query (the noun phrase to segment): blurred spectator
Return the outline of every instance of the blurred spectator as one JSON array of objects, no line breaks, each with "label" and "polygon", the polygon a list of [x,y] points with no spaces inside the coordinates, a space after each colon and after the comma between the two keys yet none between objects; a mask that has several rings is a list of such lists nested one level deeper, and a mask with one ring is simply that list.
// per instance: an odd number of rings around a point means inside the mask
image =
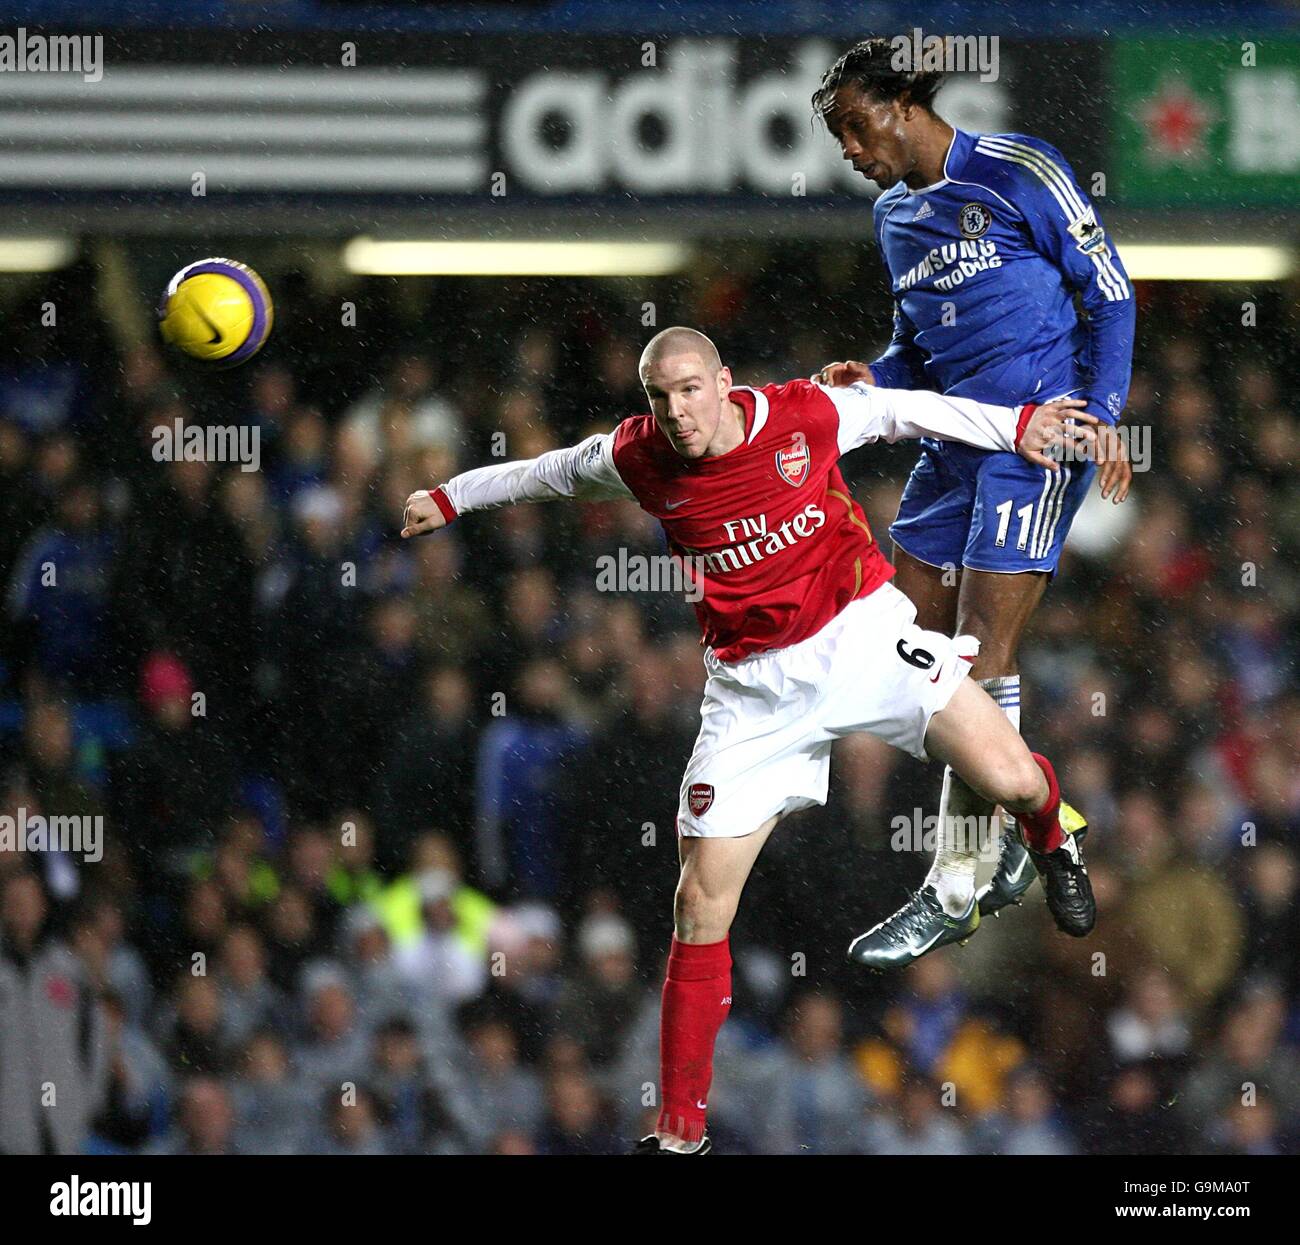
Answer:
[{"label": "blurred spectator", "polygon": [[1247,975],[1275,974],[1280,976],[1289,999],[1294,1003],[1300,995],[1300,957],[1294,956],[1294,948],[1300,945],[1300,874],[1294,850],[1280,843],[1265,842],[1246,853],[1242,864],[1244,898],[1242,902],[1247,922],[1246,957],[1243,967]]},{"label": "blurred spectator", "polygon": [[1164,1092],[1165,1069],[1156,1064],[1134,1062],[1113,1073],[1103,1088],[1103,1095],[1088,1102],[1087,1118],[1083,1122],[1089,1151],[1094,1153],[1134,1155],[1187,1153],[1185,1138],[1170,1098]]},{"label": "blurred spectator", "polygon": [[331,1091],[327,1092],[325,1106],[326,1134],[318,1152],[329,1155],[356,1155],[381,1156],[396,1151],[380,1122],[378,1105],[367,1087],[357,1086],[337,1095]]},{"label": "blurred spectator", "polygon": [[357,1017],[355,1003],[345,975],[333,964],[322,961],[314,964],[303,974],[302,992],[306,1005],[306,1042],[298,1051],[297,1066],[309,1084],[337,1097],[343,1090],[343,1085],[357,1083],[371,1066],[367,1050],[368,1036]]},{"label": "blurred spectator", "polygon": [[280,890],[270,907],[267,923],[267,946],[269,958],[269,975],[273,983],[286,992],[296,993],[299,987],[299,973],[305,963],[324,949],[324,942],[315,924],[311,906],[307,897],[297,887],[286,887]]},{"label": "blurred spectator", "polygon": [[555,1027],[555,1010],[564,984],[558,970],[562,951],[562,934],[559,918],[553,910],[539,903],[528,903],[504,910],[492,926],[490,955],[492,966],[487,989],[479,1002],[466,1008],[465,1016],[489,1015],[503,1019],[519,1037],[521,1057],[529,1066],[538,1063]]},{"label": "blurred spectator", "polygon": [[594,1081],[583,1071],[573,1070],[555,1073],[548,1082],[546,1089],[547,1114],[539,1131],[538,1148],[541,1153],[574,1155],[609,1153],[620,1148],[607,1117],[607,1111]]},{"label": "blurred spectator", "polygon": [[694,735],[682,727],[673,712],[676,695],[670,661],[665,651],[646,645],[639,651],[628,677],[629,706],[618,731],[597,734],[589,748],[573,756],[566,800],[566,818],[574,829],[567,884],[571,904],[599,884],[613,892],[636,932],[641,953],[657,955],[667,947],[667,916],[678,873],[674,823],[681,770],[690,753]]},{"label": "blurred spectator", "polygon": [[27,872],[12,872],[0,882],[0,1105],[0,1154],[77,1154],[107,1093],[110,1067],[105,1015],[73,954],[48,926],[48,905],[37,877]]},{"label": "blurred spectator", "polygon": [[1217,1140],[1216,1150],[1222,1153],[1248,1155],[1279,1155],[1287,1152],[1285,1145],[1286,1140],[1279,1130],[1274,1104],[1266,1097],[1250,1103],[1238,1102],[1231,1104],[1218,1118],[1213,1129],[1213,1135]]},{"label": "blurred spectator", "polygon": [[472,848],[474,786],[471,766],[448,762],[469,753],[475,745],[475,724],[471,700],[473,685],[463,669],[440,665],[423,678],[414,708],[389,733],[389,763],[384,766],[375,788],[376,818],[383,830],[383,863],[391,869],[406,861],[417,831],[435,816],[447,828],[462,851]]},{"label": "blurred spectator", "polygon": [[1221,873],[1197,863],[1183,852],[1165,832],[1131,875],[1127,902],[1118,916],[1134,945],[1143,949],[1145,957],[1171,974],[1192,1008],[1201,1009],[1228,985],[1241,959],[1243,923],[1233,895]]},{"label": "blurred spectator", "polygon": [[0,421],[0,584],[10,583],[13,566],[30,535],[41,524],[47,513],[31,478],[32,442],[27,432],[12,420],[4,419]]},{"label": "blurred spectator", "polygon": [[160,1140],[149,1147],[152,1152],[173,1155],[210,1156],[240,1153],[235,1136],[235,1117],[230,1094],[221,1080],[211,1076],[196,1075],[189,1078],[182,1086],[176,1107],[172,1128]]},{"label": "blurred spectator", "polygon": [[565,721],[563,714],[567,695],[563,668],[556,660],[538,658],[523,668],[512,701],[512,713],[493,722],[484,730],[480,750],[477,843],[485,881],[496,888],[508,887],[523,896],[552,900],[559,892],[561,868],[570,829],[562,820],[559,784],[566,762],[585,740],[581,730]]},{"label": "blurred spectator", "polygon": [[865,1133],[865,1152],[881,1155],[910,1155],[919,1156],[966,1153],[967,1143],[963,1129],[951,1105],[943,1103],[939,1086],[921,1075],[907,1074],[896,1103],[896,1112],[873,1114],[866,1123]]},{"label": "blurred spectator", "polygon": [[174,1015],[164,1029],[164,1050],[170,1065],[176,1072],[220,1076],[229,1070],[233,1054],[232,1036],[226,1022],[220,988],[211,977],[184,973],[176,982]]},{"label": "blurred spectator", "polygon": [[446,1009],[433,1006],[433,1000],[421,996],[395,959],[387,932],[377,913],[367,906],[359,905],[349,911],[339,941],[340,955],[350,971],[350,984],[356,998],[359,1013],[366,1024],[375,1025],[396,1017],[413,1015],[420,999],[419,1013],[428,1021],[435,1016],[442,1025],[446,1025]]},{"label": "blurred spectator", "polygon": [[74,930],[75,947],[84,967],[94,972],[97,986],[106,996],[111,994],[131,1026],[146,1028],[152,1013],[154,998],[153,986],[145,959],[127,939],[123,914],[118,904],[105,895],[86,904],[81,922]]},{"label": "blurred spectator", "polygon": [[1107,1029],[1115,1058],[1120,1064],[1151,1059],[1180,1059],[1189,1053],[1191,1034],[1174,985],[1166,973],[1154,967],[1141,971],[1135,976],[1125,1004],[1107,1018]]},{"label": "blurred spectator", "polygon": [[319,1099],[306,1080],[293,1070],[284,1042],[274,1031],[262,1030],[253,1034],[244,1047],[239,1078],[234,1085],[239,1152],[271,1155],[301,1152],[319,1130]]},{"label": "blurred spectator", "polygon": [[460,934],[452,902],[456,887],[455,877],[444,870],[433,869],[421,874],[418,881],[424,930],[415,941],[404,944],[396,953],[396,963],[420,997],[431,996],[451,1006],[480,994],[486,984],[487,966],[482,954],[467,944]]},{"label": "blurred spectator", "polygon": [[267,1028],[283,1029],[288,1022],[290,1009],[288,1002],[267,976],[265,948],[256,930],[249,925],[238,925],[228,931],[221,946],[218,969],[226,1035],[232,1045],[242,1048],[256,1031]]},{"label": "blurred spectator", "polygon": [[975,1148],[981,1152],[1008,1155],[1067,1155],[1075,1152],[1074,1142],[1057,1117],[1048,1082],[1039,1070],[1029,1065],[1022,1065],[1007,1077],[1003,1108],[981,1121],[976,1131]]},{"label": "blurred spectator", "polygon": [[1267,1097],[1272,1125],[1293,1132],[1300,1127],[1300,1055],[1283,1041],[1285,1005],[1278,989],[1264,982],[1250,986],[1225,1017],[1209,1056],[1186,1078],[1180,1098],[1180,1113],[1191,1129],[1201,1125],[1200,1140],[1212,1141],[1214,1125],[1204,1126],[1235,1106],[1249,1107]]},{"label": "blurred spectator", "polygon": [[29,637],[33,667],[47,680],[70,683],[80,695],[94,695],[103,690],[111,640],[110,583],[114,544],[112,533],[102,524],[99,493],[87,479],[72,482],[60,500],[55,521],[35,533],[20,554],[10,582],[8,609],[10,623]]},{"label": "blurred spectator", "polygon": [[561,991],[557,1006],[556,1031],[577,1039],[592,1064],[600,1068],[615,1059],[638,1012],[644,991],[636,972],[634,934],[625,920],[611,913],[597,913],[586,918],[577,931],[577,950],[583,964],[579,975]]},{"label": "blurred spectator", "polygon": [[163,1057],[149,1037],[130,1020],[122,998],[114,993],[104,996],[105,1036],[109,1067],[104,1103],[93,1124],[92,1147],[111,1152],[127,1152],[142,1146],[159,1127],[166,1110],[170,1076]]},{"label": "blurred spectator", "polygon": [[451,1078],[439,1078],[426,1066],[414,1024],[403,1018],[392,1018],[380,1026],[375,1035],[373,1088],[389,1149],[411,1154],[464,1152],[470,1121],[454,1111],[458,1104],[443,1091]]},{"label": "blurred spectator", "polygon": [[[228,754],[205,728],[205,719],[198,711],[205,707],[193,700],[196,691],[190,671],[176,655],[160,651],[148,656],[140,672],[140,696],[147,718],[137,744],[119,758],[113,784],[117,793],[116,817],[128,828],[139,862],[162,877],[175,879],[189,870],[196,850],[205,843],[230,808],[234,774]],[[176,773],[186,773],[186,782],[176,782]]]},{"label": "blurred spectator", "polygon": [[977,1114],[992,1110],[1002,1098],[1004,1077],[1024,1059],[1023,1046],[986,1020],[969,1014],[969,1004],[959,989],[956,968],[949,953],[939,953],[921,959],[908,971],[909,993],[888,1008],[883,1019],[881,1036],[864,1041],[857,1050],[858,1068],[865,1081],[881,1096],[895,1101],[912,1068],[952,1087],[963,1110]]},{"label": "blurred spectator", "polygon": [[486,953],[490,928],[497,910],[496,905],[479,890],[464,883],[460,855],[449,837],[437,831],[425,831],[416,837],[409,854],[411,870],[382,889],[372,900],[372,906],[379,914],[394,946],[400,948],[417,942],[425,927],[425,903],[421,882],[431,873],[447,878],[450,889],[448,904],[453,915],[457,939],[471,954],[482,955]]},{"label": "blurred spectator", "polygon": [[343,433],[355,443],[372,464],[387,454],[399,455],[421,448],[438,448],[458,454],[463,436],[457,411],[433,390],[434,372],[430,362],[425,356],[411,354],[401,357],[392,368],[383,386],[374,388],[344,413]]},{"label": "blurred spectator", "polygon": [[522,1066],[519,1060],[519,1044],[517,1035],[506,1021],[487,1010],[467,1020],[465,1038],[468,1053],[464,1073],[466,1112],[477,1133],[479,1148],[489,1148],[508,1135],[536,1136],[546,1106],[541,1083],[536,1073]]},{"label": "blurred spectator", "polygon": [[843,1048],[843,1006],[837,998],[821,993],[806,993],[793,1004],[788,1019],[789,1044],[776,1048],[763,1061],[750,1082],[748,1106],[752,1127],[762,1153],[838,1153],[859,1151],[862,1123],[868,1097]]}]

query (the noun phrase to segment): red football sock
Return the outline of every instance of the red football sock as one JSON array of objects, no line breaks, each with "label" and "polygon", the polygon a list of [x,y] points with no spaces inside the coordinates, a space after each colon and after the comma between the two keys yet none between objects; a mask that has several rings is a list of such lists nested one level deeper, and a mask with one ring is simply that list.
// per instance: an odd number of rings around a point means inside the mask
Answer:
[{"label": "red football sock", "polygon": [[1033,757],[1047,780],[1049,790],[1048,799],[1040,811],[1031,813],[1021,813],[1016,815],[1027,843],[1035,851],[1046,854],[1059,848],[1064,843],[1064,835],[1059,821],[1060,792],[1057,777],[1051,762],[1041,755],[1033,752]]},{"label": "red football sock", "polygon": [[660,1060],[662,1105],[656,1130],[688,1142],[700,1141],[704,1135],[707,1097],[711,1085],[714,1041],[730,1010],[732,988],[729,937],[713,944],[685,944],[673,938],[662,999]]}]

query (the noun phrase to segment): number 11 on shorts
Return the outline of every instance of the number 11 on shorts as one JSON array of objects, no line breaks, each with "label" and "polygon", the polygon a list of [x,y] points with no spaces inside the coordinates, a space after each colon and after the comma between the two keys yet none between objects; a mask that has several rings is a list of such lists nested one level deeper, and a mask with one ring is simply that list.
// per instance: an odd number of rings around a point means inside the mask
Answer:
[{"label": "number 11 on shorts", "polygon": [[[1012,513],[1013,499],[1009,499],[994,508],[999,517],[999,524],[995,544],[1002,548],[1006,543]],[[1028,503],[1015,512],[1020,521],[1020,527],[1016,548],[1023,551],[1028,544],[1029,526],[1034,507],[1033,503]]]}]

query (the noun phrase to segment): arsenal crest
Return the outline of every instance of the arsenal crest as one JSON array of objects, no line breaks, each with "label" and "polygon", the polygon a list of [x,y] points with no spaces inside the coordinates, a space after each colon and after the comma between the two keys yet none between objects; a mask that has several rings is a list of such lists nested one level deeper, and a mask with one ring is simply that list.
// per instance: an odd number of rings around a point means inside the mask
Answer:
[{"label": "arsenal crest", "polygon": [[807,478],[811,464],[811,453],[806,443],[802,439],[799,443],[778,451],[775,456],[777,470],[783,479],[793,487],[799,487]]},{"label": "arsenal crest", "polygon": [[712,784],[702,783],[695,783],[688,788],[688,806],[693,815],[700,816],[707,812],[713,803],[714,795],[714,788]]}]

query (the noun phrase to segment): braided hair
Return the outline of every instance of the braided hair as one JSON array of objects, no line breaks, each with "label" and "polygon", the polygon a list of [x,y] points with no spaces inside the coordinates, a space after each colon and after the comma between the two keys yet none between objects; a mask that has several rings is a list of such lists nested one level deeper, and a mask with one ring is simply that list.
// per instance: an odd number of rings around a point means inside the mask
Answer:
[{"label": "braided hair", "polygon": [[875,37],[859,42],[838,58],[826,71],[811,100],[814,115],[824,120],[835,107],[835,94],[841,86],[852,85],[874,99],[887,103],[899,99],[918,105],[933,113],[933,100],[945,77],[943,71],[896,68],[898,58],[894,40],[884,37]]}]

